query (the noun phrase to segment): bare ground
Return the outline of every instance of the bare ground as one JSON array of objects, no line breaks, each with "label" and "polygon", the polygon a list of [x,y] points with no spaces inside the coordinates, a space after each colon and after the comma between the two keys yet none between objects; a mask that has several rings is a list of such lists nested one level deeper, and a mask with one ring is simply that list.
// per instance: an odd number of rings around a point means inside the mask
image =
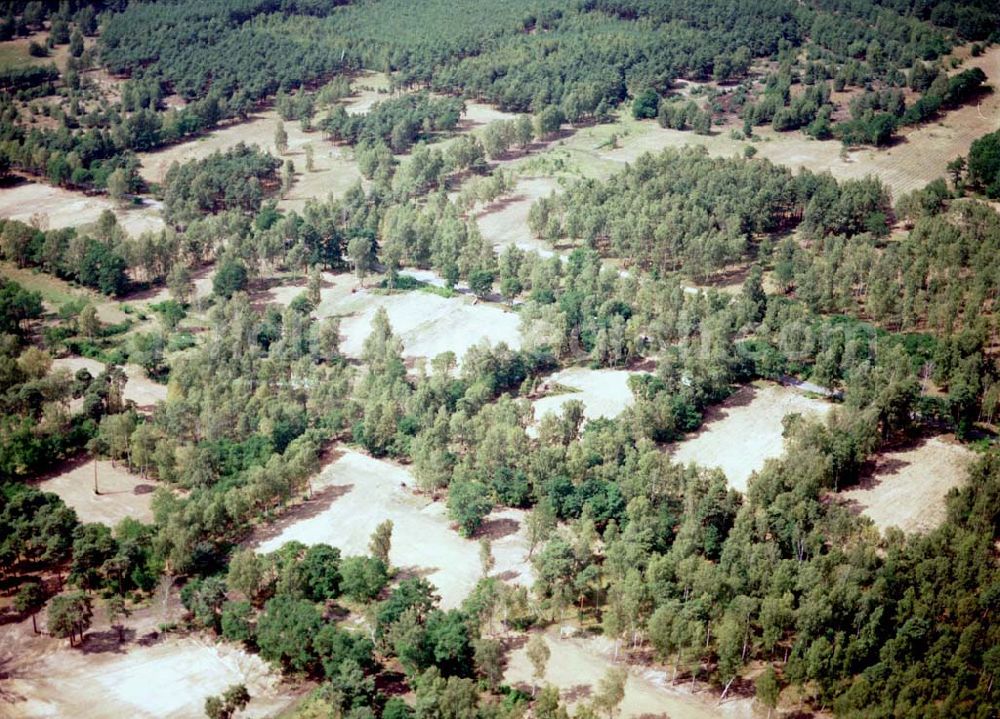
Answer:
[{"label": "bare ground", "polygon": [[43,229],[58,229],[71,226],[76,227],[96,222],[104,210],[113,211],[124,230],[134,236],[146,231],[158,231],[165,226],[156,208],[149,206],[122,208],[103,195],[89,196],[80,192],[33,182],[23,182],[0,190],[0,217],[28,222],[38,218]]},{"label": "bare ground", "polygon": [[548,243],[534,237],[528,226],[528,216],[531,206],[539,199],[559,190],[559,183],[553,177],[523,177],[518,180],[512,192],[505,197],[487,206],[477,213],[475,218],[482,236],[499,251],[511,244],[523,250],[535,251],[544,256],[551,256],[554,252]]},{"label": "bare ground", "polygon": [[[629,674],[619,716],[625,719],[636,717],[680,719],[748,719],[753,716],[750,700],[745,699],[729,700],[720,705],[710,692],[692,693],[688,685],[671,686],[664,672],[642,667],[629,667]],[[612,643],[603,638],[561,637],[557,629],[552,629],[543,635],[551,653],[547,666],[544,682],[560,687],[562,699],[572,708],[588,703],[597,689],[600,678],[612,667],[627,665],[615,661]],[[529,692],[534,682],[532,666],[526,655],[526,647],[522,645],[510,654],[504,680]]]},{"label": "bare ground", "polygon": [[840,498],[873,520],[877,527],[883,531],[893,525],[907,532],[926,532],[936,527],[944,520],[946,513],[945,497],[950,489],[960,486],[964,483],[969,467],[977,455],[949,435],[922,440],[915,447],[878,454],[873,472],[863,478],[859,486],[840,493]]},{"label": "bare ground", "polygon": [[[328,543],[339,548],[346,555],[367,554],[370,536],[379,523],[390,518],[394,524],[390,562],[405,575],[425,577],[436,587],[446,608],[457,607],[481,577],[478,542],[460,536],[451,526],[444,504],[413,493],[413,477],[405,468],[369,457],[353,450],[346,450],[325,467],[313,482],[314,499],[296,507],[276,524],[262,529],[253,542],[260,553],[273,551],[289,541],[296,540],[307,544]],[[495,562],[494,573],[517,583],[530,584],[532,578],[527,559],[528,546],[523,527],[523,511],[506,510],[489,515],[481,531],[492,539]]]},{"label": "bare ground", "polygon": [[[98,609],[95,623],[82,646],[70,649],[67,640],[32,634],[30,619],[0,628],[0,674],[4,679],[0,688],[0,715],[14,719],[39,719],[45,717],[73,717],[77,719],[115,719],[119,717],[184,719],[203,716],[205,699],[239,682],[247,686],[252,700],[240,717],[266,717],[275,715],[294,701],[294,693],[262,659],[228,643],[214,643],[197,636],[157,635],[153,612],[143,612],[149,617],[126,620],[126,641],[121,643]],[[38,616],[40,628],[45,626],[44,612]]]},{"label": "bare ground", "polygon": [[548,413],[559,414],[568,400],[580,400],[584,405],[584,417],[589,420],[601,417],[613,418],[633,404],[634,398],[628,384],[629,377],[640,373],[623,370],[603,369],[597,370],[581,367],[572,367],[556,373],[546,378],[543,383],[551,386],[556,384],[572,388],[577,391],[560,393],[542,397],[533,402],[536,420]]},{"label": "bare ground", "polygon": [[[135,402],[139,410],[150,411],[158,401],[165,401],[167,396],[167,386],[155,382],[146,377],[143,370],[138,365],[125,365],[123,368],[128,378],[124,391],[124,398]],[[53,362],[53,370],[66,369],[72,374],[82,368],[86,368],[94,378],[104,371],[105,366],[102,362],[88,358],[80,357],[57,358]]]},{"label": "bare ground", "polygon": [[783,450],[782,419],[792,413],[817,416],[825,415],[833,406],[828,402],[807,397],[795,389],[770,383],[761,383],[743,387],[726,401],[706,413],[705,423],[699,432],[671,447],[672,460],[686,464],[692,462],[705,467],[717,467],[722,469],[733,488],[745,492],[751,474],[762,469],[767,459],[780,456]]},{"label": "bare ground", "polygon": [[[371,332],[371,322],[379,306],[386,309],[394,332],[403,342],[405,358],[431,358],[445,351],[453,351],[459,359],[471,347],[484,339],[494,345],[504,341],[515,350],[523,345],[520,316],[495,304],[479,302],[468,296],[444,297],[428,292],[413,291],[384,294],[360,286],[352,275],[324,273],[325,286],[321,290],[321,300],[314,313],[318,317],[341,316],[341,350],[349,356],[359,357],[365,340]],[[287,304],[305,289],[301,284],[284,284],[269,291],[269,301]]]},{"label": "bare ground", "polygon": [[[98,522],[113,527],[127,516],[150,524],[153,519],[151,504],[153,493],[158,483],[130,472],[122,465],[103,460],[95,461],[82,459],[69,462],[57,472],[51,474],[36,484],[39,490],[56,493],[67,505],[75,510],[81,522],[87,523]],[[94,494],[95,463],[99,493]]]}]

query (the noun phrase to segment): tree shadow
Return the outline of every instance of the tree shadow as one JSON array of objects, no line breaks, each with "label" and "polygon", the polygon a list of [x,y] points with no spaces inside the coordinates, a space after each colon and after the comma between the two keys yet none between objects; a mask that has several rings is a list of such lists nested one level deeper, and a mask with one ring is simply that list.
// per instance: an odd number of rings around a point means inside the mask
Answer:
[{"label": "tree shadow", "polygon": [[85,634],[83,643],[77,648],[85,654],[114,653],[125,653],[129,644],[135,639],[136,633],[134,629],[125,628],[120,635],[117,629],[112,629],[100,632],[92,632]]},{"label": "tree shadow", "polygon": [[592,686],[588,684],[575,684],[567,687],[560,692],[560,695],[563,700],[569,703],[589,698],[593,694]]},{"label": "tree shadow", "polygon": [[518,531],[520,524],[518,521],[511,518],[497,518],[484,520],[471,539],[487,539],[491,541],[495,541],[514,534]]},{"label": "tree shadow", "polygon": [[353,484],[331,485],[314,492],[311,497],[285,509],[275,520],[260,526],[244,544],[259,544],[279,536],[290,526],[304,520],[317,516],[326,510],[337,499],[353,490],[355,485]]}]

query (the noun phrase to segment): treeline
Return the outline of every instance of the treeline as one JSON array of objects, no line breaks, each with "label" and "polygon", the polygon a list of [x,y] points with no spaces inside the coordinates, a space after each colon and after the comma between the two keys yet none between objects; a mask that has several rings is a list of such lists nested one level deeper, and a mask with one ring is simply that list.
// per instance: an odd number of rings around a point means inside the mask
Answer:
[{"label": "treeline", "polygon": [[351,115],[347,113],[343,106],[339,106],[320,123],[320,128],[329,134],[334,141],[352,144],[385,142],[397,153],[404,152],[417,142],[432,140],[434,133],[450,131],[456,127],[464,109],[463,101],[453,98],[435,98],[426,93],[404,95],[376,103],[368,112]]},{"label": "treeline", "polygon": [[276,173],[282,162],[256,146],[247,146],[242,142],[225,151],[217,151],[205,159],[172,164],[165,177],[163,185],[164,215],[168,223],[183,224],[197,217],[229,209],[237,210],[253,216],[258,211],[266,194],[278,187]]},{"label": "treeline", "polygon": [[710,158],[704,149],[667,150],[657,156],[643,155],[635,164],[606,181],[582,180],[560,195],[538,201],[529,212],[529,224],[536,234],[551,240],[566,238],[582,241],[605,255],[626,258],[643,268],[670,271],[682,270],[691,277],[702,278],[744,258],[757,237],[799,224],[800,219],[819,233],[841,232],[849,235],[867,230],[885,233],[890,207],[888,195],[878,183],[847,183],[839,185],[831,179],[805,172],[798,175],[765,161]]}]

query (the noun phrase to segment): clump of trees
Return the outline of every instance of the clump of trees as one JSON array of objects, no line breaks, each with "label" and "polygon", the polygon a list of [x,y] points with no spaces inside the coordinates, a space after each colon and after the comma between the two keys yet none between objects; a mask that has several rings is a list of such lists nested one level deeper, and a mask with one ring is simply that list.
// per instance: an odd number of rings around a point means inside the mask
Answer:
[{"label": "clump of trees", "polygon": [[387,143],[395,153],[404,152],[417,142],[431,139],[433,134],[453,130],[456,126],[464,109],[464,103],[458,98],[436,98],[428,93],[403,94],[403,95],[376,103],[367,113],[350,114],[340,105],[320,122],[321,129],[329,134],[334,141],[356,144],[363,142],[370,143],[381,141]]}]

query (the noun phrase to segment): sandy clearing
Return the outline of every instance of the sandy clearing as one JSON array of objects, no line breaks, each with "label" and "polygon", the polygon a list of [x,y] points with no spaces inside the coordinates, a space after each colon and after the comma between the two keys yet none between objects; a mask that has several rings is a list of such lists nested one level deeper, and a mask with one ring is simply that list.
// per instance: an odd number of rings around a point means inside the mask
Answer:
[{"label": "sandy clearing", "polygon": [[[157,151],[137,154],[142,164],[140,174],[149,182],[161,183],[172,163],[205,158],[217,151],[224,151],[242,142],[251,145],[257,145],[282,160],[291,159],[296,167],[295,180],[290,191],[278,204],[280,209],[302,211],[308,198],[323,199],[331,195],[339,196],[361,178],[350,149],[334,145],[319,131],[303,132],[298,121],[285,121],[284,125],[288,138],[288,147],[285,155],[279,155],[274,146],[274,135],[279,117],[275,109],[255,114],[248,122],[230,125],[187,142],[177,144]],[[306,171],[305,145],[312,145],[314,153],[314,170]]]},{"label": "sandy clearing", "polygon": [[495,121],[504,120],[508,121],[516,119],[520,116],[515,113],[506,112],[484,103],[468,100],[465,102],[466,108],[463,114],[463,119],[475,125],[485,125]]},{"label": "sandy clearing", "polygon": [[[157,383],[146,377],[142,368],[136,365],[129,364],[122,367],[128,378],[124,391],[124,398],[135,402],[138,408],[142,410],[150,410],[157,402],[166,400],[167,394],[167,386]],[[65,368],[72,374],[82,368],[86,368],[95,378],[107,367],[100,361],[88,358],[75,356],[55,359],[52,366],[53,370]]]},{"label": "sandy clearing", "polygon": [[[365,340],[371,332],[371,322],[378,308],[385,307],[394,333],[403,341],[404,356],[411,358],[432,358],[445,351],[453,351],[460,360],[468,349],[483,340],[495,345],[503,341],[513,349],[520,349],[526,341],[521,331],[521,318],[517,313],[493,304],[475,301],[471,296],[463,295],[447,298],[429,292],[413,291],[385,294],[373,291],[370,287],[361,288],[353,275],[324,273],[324,286],[321,290],[321,300],[314,312],[316,317],[341,316],[341,350],[350,357],[359,357]],[[286,305],[305,290],[304,284],[300,282],[274,287],[267,292],[269,301]],[[425,281],[434,278],[422,271],[419,276]],[[375,278],[368,281],[375,285]]]},{"label": "sandy clearing", "polygon": [[512,244],[523,250],[535,251],[545,257],[552,256],[553,251],[550,245],[543,240],[534,237],[528,226],[528,217],[531,206],[537,200],[561,189],[557,180],[552,177],[523,177],[518,179],[512,192],[478,212],[475,218],[482,236],[492,244],[498,251]]},{"label": "sandy clearing", "polygon": [[129,646],[127,651],[86,652],[68,648],[64,640],[45,639],[47,651],[31,659],[17,651],[18,664],[5,681],[4,691],[0,693],[0,715],[13,718],[72,717],[79,719],[115,719],[120,717],[185,719],[202,715],[206,697],[220,693],[233,684],[244,683],[253,698],[240,717],[266,717],[275,715],[289,705],[290,697],[282,694],[279,676],[261,659],[231,645],[210,643],[195,637],[171,638],[151,646]]},{"label": "sandy clearing", "polygon": [[69,227],[78,227],[96,222],[104,210],[112,210],[124,230],[134,236],[146,231],[158,232],[165,226],[156,208],[149,206],[121,208],[106,197],[99,195],[89,196],[80,192],[33,182],[24,182],[17,185],[0,190],[0,217],[28,222],[35,216],[41,217],[45,228],[54,229]]},{"label": "sandy clearing", "polygon": [[100,460],[96,462],[100,496],[93,493],[95,461],[83,461],[70,463],[66,470],[37,484],[38,489],[56,494],[69,506],[75,510],[82,523],[100,522],[114,528],[123,518],[130,517],[150,524],[153,519],[151,500],[157,483],[130,472],[122,465],[113,465],[110,461]]},{"label": "sandy clearing", "polygon": [[693,462],[705,467],[718,467],[725,473],[731,487],[746,492],[747,482],[752,473],[763,468],[766,459],[780,456],[783,450],[782,419],[789,414],[798,413],[803,415],[822,416],[829,412],[833,405],[825,401],[807,397],[794,388],[768,383],[744,386],[722,404],[709,410],[702,429],[690,438],[675,444],[670,449],[673,460],[685,464]]},{"label": "sandy clearing", "polygon": [[[436,586],[445,608],[457,607],[481,577],[478,541],[464,539],[450,527],[445,505],[413,494],[414,478],[405,468],[348,449],[326,466],[313,482],[315,508],[305,503],[307,517],[271,528],[271,536],[257,542],[256,550],[263,553],[273,551],[289,541],[296,540],[307,544],[328,543],[339,548],[346,555],[367,554],[370,537],[377,525],[389,518],[394,524],[390,561],[406,575],[423,576]],[[523,526],[524,513],[518,510],[503,510],[487,517],[484,530],[493,537],[494,573],[521,584],[530,584],[533,578],[527,561],[528,545]]]},{"label": "sandy clearing", "polygon": [[[719,719],[725,717],[736,719],[748,719],[753,716],[750,700],[730,700],[721,705],[709,694],[693,695],[686,686],[671,687],[665,673],[651,668],[631,667],[619,716],[625,719],[633,717],[668,717],[672,719]],[[552,629],[543,635],[551,653],[547,664],[545,682],[560,687],[563,700],[572,708],[587,703],[604,675],[611,667],[627,665],[614,662],[612,643],[602,637],[592,638],[560,638],[557,629]],[[523,686],[528,691],[534,682],[532,666],[526,655],[526,649],[523,645],[509,656],[505,679],[509,683]]]},{"label": "sandy clearing", "polygon": [[551,375],[544,380],[547,385],[558,384],[578,390],[543,397],[533,402],[535,416],[538,421],[547,413],[559,414],[568,400],[580,400],[584,405],[584,418],[590,420],[601,417],[614,418],[634,403],[634,397],[628,385],[629,377],[640,373],[623,370],[603,369],[596,370],[583,367],[571,367]]},{"label": "sandy clearing", "polygon": [[907,532],[927,532],[938,526],[946,516],[945,498],[949,490],[964,484],[968,469],[976,457],[976,453],[955,441],[951,435],[931,438],[910,449],[883,453],[877,456],[874,472],[857,487],[840,493],[840,497],[856,507],[873,521],[880,530],[884,531],[891,526],[897,526]]}]

